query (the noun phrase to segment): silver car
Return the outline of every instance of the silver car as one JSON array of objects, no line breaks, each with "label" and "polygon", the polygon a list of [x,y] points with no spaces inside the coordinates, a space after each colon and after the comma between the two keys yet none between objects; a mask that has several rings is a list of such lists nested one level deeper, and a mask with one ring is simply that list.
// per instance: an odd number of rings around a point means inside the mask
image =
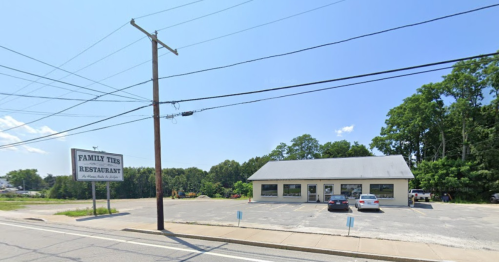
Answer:
[{"label": "silver car", "polygon": [[379,200],[377,198],[374,194],[361,194],[359,198],[359,199],[356,200],[355,206],[357,209],[358,210],[369,209],[373,209],[379,212],[380,210]]}]

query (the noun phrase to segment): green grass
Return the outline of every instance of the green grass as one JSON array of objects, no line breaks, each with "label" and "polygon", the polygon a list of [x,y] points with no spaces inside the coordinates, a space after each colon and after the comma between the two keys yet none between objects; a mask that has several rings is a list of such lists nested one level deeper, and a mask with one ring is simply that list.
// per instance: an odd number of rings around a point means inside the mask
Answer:
[{"label": "green grass", "polygon": [[35,205],[58,204],[63,204],[76,203],[80,204],[85,203],[91,203],[87,201],[78,201],[54,199],[42,198],[0,198],[0,210],[6,211],[15,210],[21,209],[26,207],[26,205]]},{"label": "green grass", "polygon": [[[93,215],[93,209],[91,208],[87,208],[85,209],[81,209],[71,210],[55,213],[55,215],[64,215],[72,217],[88,216]],[[101,207],[100,207],[96,209],[97,216],[98,215],[104,215],[109,214],[107,208]],[[114,208],[112,208],[111,211],[113,213],[120,213]]]},{"label": "green grass", "polygon": [[24,202],[62,202],[67,201],[69,200],[61,199],[43,198],[36,198],[22,197],[10,198],[0,197],[0,201],[4,201],[17,202],[17,201]]},{"label": "green grass", "polygon": [[0,210],[5,211],[15,210],[24,208],[25,206],[18,202],[0,202]]}]

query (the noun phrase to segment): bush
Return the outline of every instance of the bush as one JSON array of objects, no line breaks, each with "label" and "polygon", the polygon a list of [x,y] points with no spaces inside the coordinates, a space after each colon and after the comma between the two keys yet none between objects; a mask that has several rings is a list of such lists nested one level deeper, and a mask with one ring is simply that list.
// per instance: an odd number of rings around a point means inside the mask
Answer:
[{"label": "bush", "polygon": [[214,195],[215,198],[222,198],[222,195],[217,193],[217,194]]}]

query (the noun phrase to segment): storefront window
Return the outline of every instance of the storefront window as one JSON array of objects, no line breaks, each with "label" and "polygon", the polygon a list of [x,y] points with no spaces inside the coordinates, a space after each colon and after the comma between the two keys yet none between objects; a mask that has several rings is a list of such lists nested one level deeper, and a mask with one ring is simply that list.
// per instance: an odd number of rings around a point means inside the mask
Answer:
[{"label": "storefront window", "polygon": [[284,184],[284,189],[283,196],[301,196],[301,184]]},{"label": "storefront window", "polygon": [[277,184],[262,184],[261,196],[277,196]]},{"label": "storefront window", "polygon": [[362,184],[341,184],[341,194],[345,195],[347,198],[352,199],[358,199],[360,195],[361,193],[362,195]]},{"label": "storefront window", "polygon": [[394,198],[394,185],[392,184],[371,184],[370,187],[370,194],[372,194],[376,195],[377,198]]}]

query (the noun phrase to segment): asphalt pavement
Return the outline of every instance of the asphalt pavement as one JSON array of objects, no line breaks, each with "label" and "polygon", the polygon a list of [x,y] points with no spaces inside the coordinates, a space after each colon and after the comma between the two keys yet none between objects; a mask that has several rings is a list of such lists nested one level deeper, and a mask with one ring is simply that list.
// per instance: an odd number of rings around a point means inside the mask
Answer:
[{"label": "asphalt pavement", "polygon": [[219,242],[180,238],[119,231],[111,229],[98,229],[72,225],[52,224],[36,221],[23,221],[1,218],[0,220],[0,261],[142,261],[263,261],[313,261],[335,261],[342,262],[379,261],[374,260],[344,257],[295,251],[250,246]]},{"label": "asphalt pavement", "polygon": [[[237,225],[236,211],[244,212],[240,226],[301,232],[323,233],[337,235],[347,235],[346,219],[349,215],[355,218],[355,226],[351,230],[350,235],[360,237],[437,244],[468,249],[499,250],[499,220],[499,205],[486,204],[482,205],[470,205],[446,203],[416,203],[415,208],[382,206],[382,212],[364,211],[358,212],[353,206],[349,212],[339,211],[328,212],[325,203],[251,203],[241,200],[211,200],[185,199],[177,200],[165,199],[164,204],[165,221],[170,222],[209,224],[214,225]],[[156,206],[155,199],[138,199],[136,200],[114,200],[110,204],[121,212],[120,220],[132,223],[156,223]],[[17,211],[9,211],[11,214],[29,212],[34,216],[41,215],[51,215],[58,211],[78,208],[89,208],[89,203],[77,205],[41,205],[33,206]],[[100,201],[98,206],[105,206],[105,202]]]}]

